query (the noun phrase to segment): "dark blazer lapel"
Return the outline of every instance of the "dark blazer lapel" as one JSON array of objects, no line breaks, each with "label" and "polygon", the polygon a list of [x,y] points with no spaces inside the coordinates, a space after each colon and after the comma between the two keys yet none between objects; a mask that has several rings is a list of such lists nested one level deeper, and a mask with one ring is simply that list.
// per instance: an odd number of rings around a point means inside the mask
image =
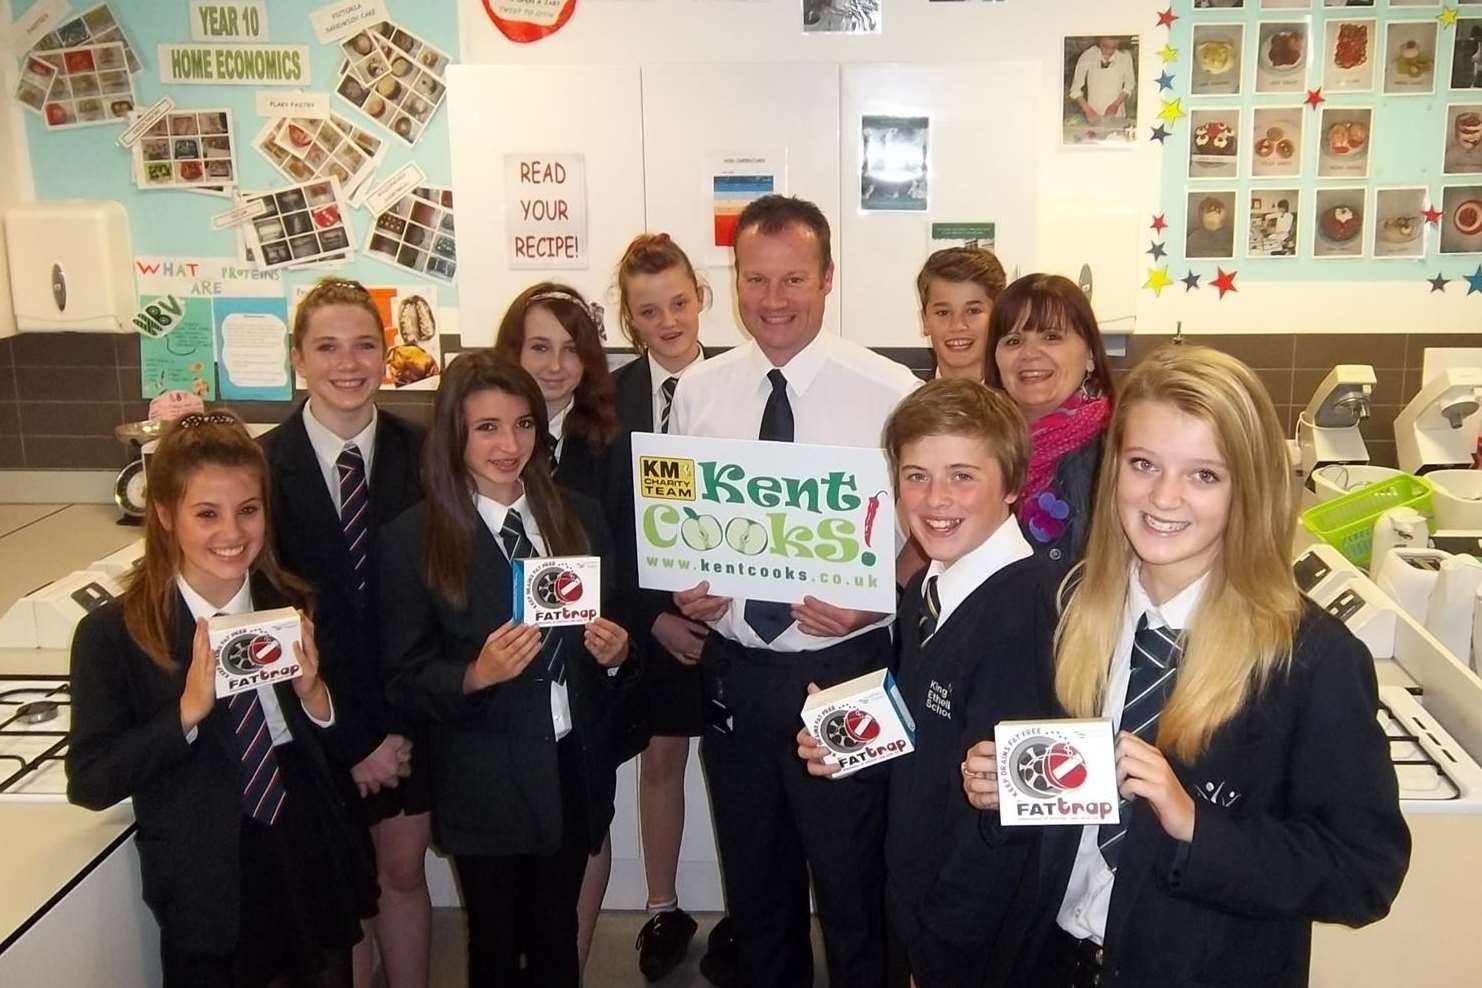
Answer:
[{"label": "dark blazer lapel", "polygon": [[417,499],[406,489],[408,479],[417,476],[418,465],[407,428],[394,416],[382,411],[378,415],[370,490],[370,496],[373,524],[377,526],[390,522],[410,503]]},{"label": "dark blazer lapel", "polygon": [[618,400],[620,417],[630,430],[636,432],[652,431],[654,427],[652,391],[653,387],[651,369],[647,355],[641,352],[633,363],[632,370],[623,375]]},{"label": "dark blazer lapel", "polygon": [[1149,879],[1157,851],[1157,839],[1162,830],[1155,815],[1145,800],[1136,800],[1129,805],[1133,816],[1125,840],[1126,844],[1120,857],[1106,923],[1104,943],[1114,945],[1119,942],[1130,917],[1129,905],[1139,900],[1143,886]]},{"label": "dark blazer lapel", "polygon": [[469,604],[467,613],[471,615],[500,614],[504,616],[494,625],[502,624],[512,614],[513,576],[509,562],[481,517],[475,514],[471,557],[469,567],[469,585],[465,588]]},{"label": "dark blazer lapel", "polygon": [[[340,520],[323,478],[320,466],[304,426],[303,417],[306,413],[306,404],[302,404],[283,425],[284,432],[280,446],[282,454],[275,465],[285,482],[280,486],[286,499],[292,502],[307,526],[320,532],[340,532]],[[348,553],[341,553],[345,560],[345,580],[349,578]]]}]

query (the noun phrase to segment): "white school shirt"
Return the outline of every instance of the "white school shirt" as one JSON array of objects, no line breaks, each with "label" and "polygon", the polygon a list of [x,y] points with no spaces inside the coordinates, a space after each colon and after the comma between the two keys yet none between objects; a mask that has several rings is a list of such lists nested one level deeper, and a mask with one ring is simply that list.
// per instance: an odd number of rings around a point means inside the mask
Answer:
[{"label": "white school shirt", "polygon": [[371,474],[378,414],[374,406],[370,422],[359,434],[347,440],[338,436],[314,416],[312,398],[305,405],[303,417],[304,427],[322,474],[336,512],[341,511],[340,486],[336,460],[348,445],[356,445],[364,462],[365,474],[368,484]]},{"label": "white school shirt", "polygon": [[[676,377],[682,380],[686,374],[700,365],[705,359],[704,349],[697,344],[697,355],[689,364],[677,371],[672,372],[665,369],[654,357],[651,350],[645,354],[649,364],[651,380],[652,422],[654,431],[659,431],[663,409],[662,386],[668,377]],[[673,429],[672,415],[673,410],[671,404],[671,433]]]},{"label": "white school shirt", "polygon": [[[549,416],[548,431],[555,444],[555,458],[558,462],[564,447],[564,437],[563,433],[565,419],[574,405],[574,396],[569,398],[566,405],[558,412]],[[526,514],[522,510],[522,517]],[[501,512],[500,518],[504,517]]]},{"label": "white school shirt", "polygon": [[[221,607],[216,607],[195,591],[183,577],[177,574],[177,586],[184,599],[193,621],[202,618],[209,619],[217,614],[233,616],[250,613],[255,609],[252,602],[250,580],[245,578],[242,586],[233,598]],[[283,714],[273,685],[263,685],[256,688],[273,747],[293,741],[292,734]],[[314,717],[305,707],[304,711],[311,721],[321,727],[332,727],[336,719],[331,696],[329,718],[322,721]],[[192,744],[198,738],[198,728],[192,728],[186,735],[186,740]],[[226,704],[230,698],[220,698],[217,703]]]},{"label": "white school shirt", "polygon": [[[787,392],[795,423],[795,443],[879,448],[884,424],[898,402],[922,383],[904,366],[823,330],[781,369],[787,380]],[[671,433],[756,441],[765,404],[773,389],[767,374],[774,367],[754,341],[708,360],[685,376],[677,391],[671,414]],[[744,599],[736,597],[722,617],[709,626],[742,646],[788,652],[824,649],[845,639],[807,635],[794,623],[768,644],[745,622]],[[888,616],[845,637],[852,637],[891,623]],[[806,588],[805,592],[828,601],[827,587]],[[904,539],[897,523],[898,541]]]},{"label": "white school shirt", "polygon": [[[526,535],[534,547],[537,556],[548,556],[546,544],[540,532],[533,512],[523,492],[512,505],[507,506],[481,494],[475,494],[477,512],[486,526],[493,535],[496,543],[508,558],[508,552],[500,535],[508,511],[512,509],[518,511]],[[573,730],[567,684],[552,681],[550,696],[552,722],[557,742],[562,739]],[[541,661],[542,657],[538,655],[535,661]]]},{"label": "white school shirt", "polygon": [[1025,538],[1017,520],[1011,512],[995,531],[981,544],[948,566],[937,560],[932,560],[927,567],[926,580],[937,576],[937,592],[940,605],[936,627],[942,628],[959,605],[989,578],[1010,564],[1033,556],[1033,550]]},{"label": "white school shirt", "polygon": [[[1145,613],[1149,627],[1166,627],[1185,630],[1208,578],[1207,572],[1161,607],[1152,603],[1142,585],[1137,565],[1133,563],[1121,632],[1112,658],[1102,716],[1113,720],[1114,730],[1120,730],[1122,710],[1130,674],[1132,648],[1137,626]],[[1115,876],[1102,856],[1098,841],[1098,825],[1083,826],[1072,872],[1057,917],[1057,924],[1073,937],[1103,943]]]}]

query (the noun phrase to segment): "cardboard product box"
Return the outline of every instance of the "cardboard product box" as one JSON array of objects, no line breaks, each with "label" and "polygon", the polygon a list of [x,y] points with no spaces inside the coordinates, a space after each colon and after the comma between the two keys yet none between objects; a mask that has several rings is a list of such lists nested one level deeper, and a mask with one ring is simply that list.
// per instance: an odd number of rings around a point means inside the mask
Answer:
[{"label": "cardboard product box", "polygon": [[1007,721],[994,725],[1000,799],[1000,821],[1002,825],[1095,825],[1120,822],[1112,723],[1107,719],[1061,719],[1040,721]]},{"label": "cardboard product box", "polygon": [[908,754],[914,750],[915,726],[890,671],[882,669],[810,695],[805,702],[801,714],[805,728],[831,753],[825,758],[826,763],[841,765],[841,770],[832,777],[841,778],[867,767]]},{"label": "cardboard product box", "polygon": [[286,607],[240,615],[212,617],[208,623],[209,643],[216,661],[216,697],[223,698],[260,686],[297,678],[303,673],[294,647],[300,640],[300,616],[294,608]]},{"label": "cardboard product box", "polygon": [[513,576],[513,621],[543,627],[587,624],[601,615],[601,560],[594,556],[569,557],[540,557],[514,560],[511,564]]}]

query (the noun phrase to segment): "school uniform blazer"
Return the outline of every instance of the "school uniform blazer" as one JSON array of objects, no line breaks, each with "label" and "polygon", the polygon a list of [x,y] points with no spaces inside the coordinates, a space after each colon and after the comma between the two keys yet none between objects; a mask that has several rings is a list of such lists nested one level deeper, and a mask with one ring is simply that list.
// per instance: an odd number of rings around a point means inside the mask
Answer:
[{"label": "school uniform blazer", "polygon": [[[1104,988],[1202,986],[1304,986],[1308,983],[1311,925],[1315,920],[1358,927],[1385,917],[1407,871],[1411,839],[1398,805],[1397,783],[1386,739],[1376,720],[1378,696],[1373,660],[1363,645],[1336,619],[1305,601],[1289,672],[1279,676],[1213,737],[1206,751],[1191,764],[1172,762],[1176,775],[1194,798],[1196,818],[1193,842],[1184,845],[1165,834],[1145,801],[1135,801],[1112,895],[1105,934]],[[1056,919],[1074,863],[1081,828],[1049,828],[1044,832],[1042,880],[1045,934]]]},{"label": "school uniform blazer", "polygon": [[422,498],[418,473],[423,429],[382,409],[378,411],[369,496],[368,551],[371,562],[364,602],[353,591],[354,573],[338,515],[304,425],[305,405],[301,403],[287,420],[260,438],[270,465],[275,550],[282,565],[316,587],[315,623],[324,679],[334,692],[338,728],[332,755],[349,767],[370,755],[388,734],[409,732],[403,715],[387,703],[379,662],[375,556],[378,530]]},{"label": "school uniform blazer", "polygon": [[[541,656],[513,680],[465,696],[462,686],[467,666],[478,656],[488,635],[512,617],[512,572],[506,557],[482,521],[476,521],[466,578],[467,606],[455,609],[428,587],[425,578],[425,534],[428,507],[425,502],[409,510],[384,530],[380,552],[383,654],[392,704],[430,724],[434,835],[442,849],[454,855],[546,855],[557,851],[563,827],[556,743],[551,717],[550,676]],[[612,818],[615,787],[611,716],[620,694],[636,676],[632,655],[613,677],[585,649],[581,625],[551,629],[550,636],[564,638],[568,693],[574,729],[570,739],[581,746],[590,848],[599,848]],[[597,504],[577,493],[562,491],[586,532],[593,554],[611,560],[612,542]],[[603,608],[611,595],[610,567],[604,566]]]},{"label": "school uniform blazer", "polygon": [[[235,948],[239,926],[241,799],[240,757],[226,701],[219,701],[199,726],[195,742],[188,742],[179,721],[179,703],[191,657],[195,625],[185,601],[177,593],[175,625],[169,650],[177,668],[163,670],[135,643],[126,629],[121,601],[113,601],[83,617],[74,636],[71,655],[72,722],[65,761],[70,802],[99,811],[132,796],[144,897],[169,942],[188,945],[192,952],[223,954]],[[346,859],[344,874],[370,865],[354,857],[357,845],[320,743],[340,727],[320,728],[306,716],[290,682],[273,687],[297,749],[321,788],[333,831],[344,836],[313,852]],[[253,602],[261,610],[288,603],[266,583],[254,577]]]},{"label": "school uniform blazer", "polygon": [[1001,828],[997,813],[974,810],[962,792],[960,764],[968,747],[992,735],[999,721],[1052,717],[1051,649],[1056,620],[1051,569],[1044,559],[1031,555],[993,573],[965,598],[924,645],[920,638],[923,572],[914,577],[904,593],[896,627],[902,655],[898,685],[917,727],[914,753],[891,762],[886,837],[887,906],[892,928],[903,944],[919,988],[970,988],[1003,984],[1014,951],[998,949],[999,941],[1014,946],[1034,928],[1040,827]]}]

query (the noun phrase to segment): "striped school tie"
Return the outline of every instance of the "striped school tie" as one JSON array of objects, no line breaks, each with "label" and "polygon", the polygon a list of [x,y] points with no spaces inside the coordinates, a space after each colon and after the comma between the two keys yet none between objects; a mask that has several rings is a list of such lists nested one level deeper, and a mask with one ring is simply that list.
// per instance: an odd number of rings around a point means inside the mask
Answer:
[{"label": "striped school tie", "polygon": [[923,609],[918,621],[919,639],[923,643],[935,633],[939,620],[941,608],[938,586],[939,576],[931,576],[926,579],[923,585]]},{"label": "striped school tie", "polygon": [[242,788],[241,804],[245,813],[254,820],[269,826],[275,823],[286,799],[286,793],[262,705],[256,689],[251,689],[232,696],[228,703],[241,760]]},{"label": "striped school tie", "polygon": [[671,376],[661,383],[662,401],[660,419],[660,432],[665,434],[669,433],[672,405],[679,380],[678,376]]},{"label": "striped school tie", "polygon": [[[1158,718],[1173,687],[1182,645],[1180,632],[1175,629],[1149,627],[1145,614],[1140,621],[1134,637],[1129,678],[1120,727],[1151,744],[1156,739]],[[1119,807],[1119,824],[1102,824],[1098,830],[1098,845],[1109,868],[1115,873],[1123,840],[1130,822],[1131,799],[1121,796]]]},{"label": "striped school tie", "polygon": [[348,442],[336,460],[340,500],[340,521],[354,575],[354,588],[357,594],[363,594],[367,587],[369,514],[368,485],[363,457],[357,445]]}]

